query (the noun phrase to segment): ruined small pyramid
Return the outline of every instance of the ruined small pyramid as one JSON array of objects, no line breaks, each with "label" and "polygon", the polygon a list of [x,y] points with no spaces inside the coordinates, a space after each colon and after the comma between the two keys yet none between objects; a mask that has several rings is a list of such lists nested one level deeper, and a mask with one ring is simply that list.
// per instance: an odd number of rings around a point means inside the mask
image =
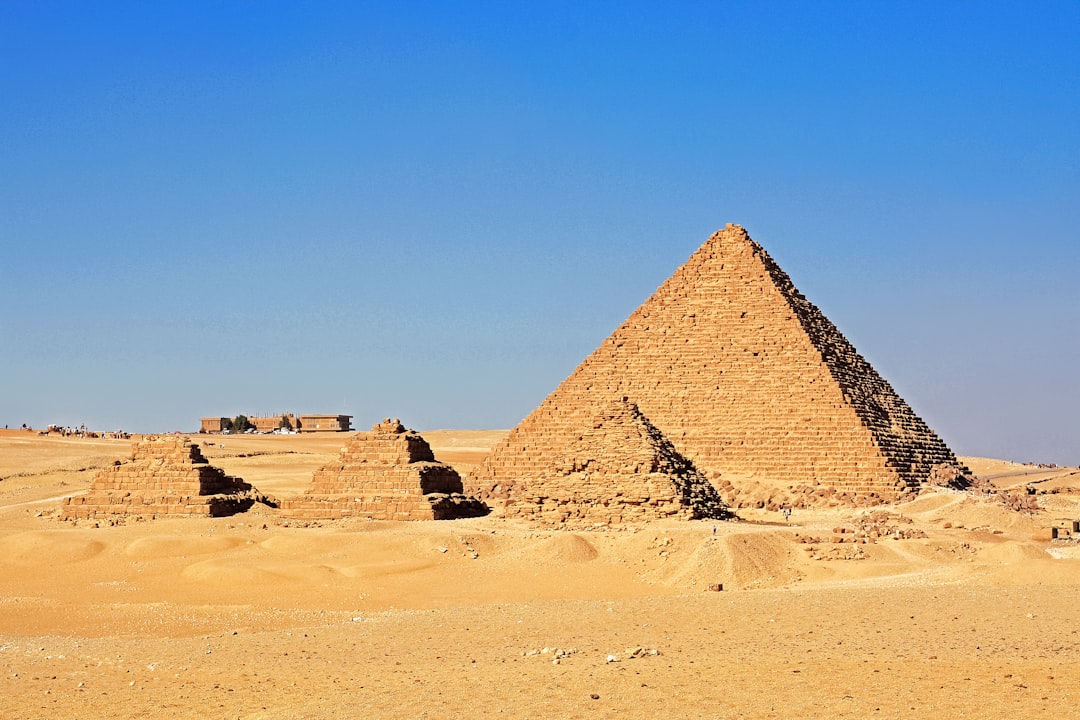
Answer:
[{"label": "ruined small pyramid", "polygon": [[607,405],[575,436],[571,434],[561,456],[544,475],[517,482],[513,487],[501,490],[506,502],[503,515],[553,524],[605,525],[672,518],[686,519],[703,518],[722,519],[730,515],[716,490],[672,445],[632,402],[622,398]]},{"label": "ruined small pyramid", "polygon": [[407,429],[396,419],[387,419],[374,425],[369,432],[355,434],[346,444],[335,462],[325,465],[314,473],[311,486],[302,497],[286,498],[280,502],[281,511],[291,516],[312,519],[336,519],[346,517],[364,517],[379,520],[430,520],[480,516],[487,513],[487,507],[476,499],[464,496],[461,478],[451,466],[436,461],[430,446],[417,432]]},{"label": "ruined small pyramid", "polygon": [[183,436],[148,436],[135,442],[128,463],[118,462],[96,473],[88,494],[63,499],[62,519],[88,519],[124,516],[224,516],[247,510],[258,497],[252,486],[211,465],[202,454],[198,444]]},{"label": "ruined small pyramid", "polygon": [[564,449],[599,410],[620,397],[632,402],[677,450],[722,491],[726,500],[738,505],[741,486],[783,489],[787,497],[812,497],[815,490],[855,501],[889,499],[919,488],[937,466],[959,467],[955,456],[814,305],[807,300],[766,252],[738,225],[719,230],[488,455],[471,482],[474,495],[509,506],[520,501],[514,493],[558,469]]}]

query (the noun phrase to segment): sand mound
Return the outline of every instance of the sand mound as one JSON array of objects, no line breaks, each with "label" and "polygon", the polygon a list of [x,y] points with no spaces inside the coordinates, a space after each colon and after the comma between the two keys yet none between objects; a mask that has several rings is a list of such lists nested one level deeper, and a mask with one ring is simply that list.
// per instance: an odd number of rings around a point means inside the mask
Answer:
[{"label": "sand mound", "polygon": [[244,543],[242,539],[234,537],[206,537],[175,535],[156,535],[137,539],[123,548],[126,555],[141,558],[183,557],[193,555],[201,555],[224,552]]},{"label": "sand mound", "polygon": [[923,519],[934,522],[951,523],[954,527],[959,526],[967,528],[989,528],[1003,530],[1010,530],[1021,533],[1030,533],[1034,528],[1035,524],[1031,516],[1010,509],[993,497],[964,497],[957,502],[946,505],[939,511],[926,514]]},{"label": "sand mound", "polygon": [[670,554],[664,555],[665,550],[659,551],[662,562],[658,568],[648,573],[661,583],[689,590],[701,590],[718,583],[726,589],[747,589],[784,586],[797,580],[802,576],[796,566],[801,559],[794,550],[794,544],[787,532],[771,532],[765,531],[697,538],[685,537],[676,545],[657,546],[670,548]]},{"label": "sand mound", "polygon": [[1046,561],[1048,556],[1046,550],[1036,543],[1024,544],[1014,542],[989,545],[981,548],[978,554],[978,560],[985,562],[1008,564],[1024,564],[1035,561]]},{"label": "sand mound", "polygon": [[595,546],[579,534],[567,534],[559,533],[543,541],[537,549],[536,555],[542,558],[564,562],[577,563],[592,561],[598,557],[599,553]]},{"label": "sand mound", "polygon": [[16,564],[22,566],[40,566],[44,558],[51,564],[66,564],[86,560],[99,554],[105,549],[105,543],[87,539],[80,533],[58,531],[44,532],[31,531],[0,538],[0,555],[6,564]]},{"label": "sand mound", "polygon": [[258,543],[260,547],[271,552],[276,555],[305,555],[309,557],[337,552],[343,552],[343,546],[348,547],[349,539],[339,532],[327,533],[314,533],[300,534],[283,532],[279,534],[273,534]]},{"label": "sand mound", "polygon": [[233,561],[213,559],[196,563],[183,569],[181,575],[186,579],[204,583],[221,584],[280,585],[292,583],[322,583],[330,580],[339,572],[325,565],[315,566],[309,564],[282,562],[273,562],[255,565]]},{"label": "sand mound", "polygon": [[960,500],[964,497],[956,493],[949,493],[941,492],[921,496],[910,502],[898,505],[897,509],[908,515],[921,514],[943,509]]},{"label": "sand mound", "polygon": [[412,559],[402,560],[398,559],[386,561],[358,564],[340,568],[336,570],[346,577],[353,578],[371,578],[401,575],[419,572],[435,567],[436,562],[432,560]]},{"label": "sand mound", "polygon": [[794,567],[795,556],[793,543],[786,532],[769,532],[765,533],[746,533],[723,538],[722,547],[722,575],[739,588],[762,587],[773,587],[787,584],[797,579],[799,574]]}]

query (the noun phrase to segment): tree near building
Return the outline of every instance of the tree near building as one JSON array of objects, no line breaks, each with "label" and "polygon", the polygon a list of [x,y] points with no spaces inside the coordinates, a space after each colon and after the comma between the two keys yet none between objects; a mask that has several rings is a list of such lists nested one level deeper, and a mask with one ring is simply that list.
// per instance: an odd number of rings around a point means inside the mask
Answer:
[{"label": "tree near building", "polygon": [[231,422],[230,429],[233,433],[242,433],[249,429],[254,427],[254,426],[245,415],[242,414],[235,417]]}]

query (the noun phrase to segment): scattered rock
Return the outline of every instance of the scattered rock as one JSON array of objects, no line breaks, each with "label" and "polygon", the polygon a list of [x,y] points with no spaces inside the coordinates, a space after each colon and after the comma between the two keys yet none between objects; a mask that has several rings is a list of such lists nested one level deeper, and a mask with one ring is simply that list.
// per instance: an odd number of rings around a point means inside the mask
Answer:
[{"label": "scattered rock", "polygon": [[652,656],[659,656],[660,654],[658,650],[654,648],[647,649],[643,647],[639,646],[638,647],[628,648],[624,651],[627,659],[634,659]]}]

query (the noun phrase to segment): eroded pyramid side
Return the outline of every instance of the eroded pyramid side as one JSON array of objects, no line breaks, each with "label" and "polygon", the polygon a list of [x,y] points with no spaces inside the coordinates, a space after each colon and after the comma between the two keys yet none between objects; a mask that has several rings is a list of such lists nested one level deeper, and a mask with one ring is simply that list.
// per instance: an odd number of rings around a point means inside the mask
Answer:
[{"label": "eroded pyramid side", "polygon": [[567,444],[555,456],[552,464],[534,477],[520,480],[500,490],[504,515],[556,525],[605,525],[663,519],[725,518],[731,516],[718,493],[708,481],[627,398],[620,398],[601,407],[585,426],[567,436]]}]

